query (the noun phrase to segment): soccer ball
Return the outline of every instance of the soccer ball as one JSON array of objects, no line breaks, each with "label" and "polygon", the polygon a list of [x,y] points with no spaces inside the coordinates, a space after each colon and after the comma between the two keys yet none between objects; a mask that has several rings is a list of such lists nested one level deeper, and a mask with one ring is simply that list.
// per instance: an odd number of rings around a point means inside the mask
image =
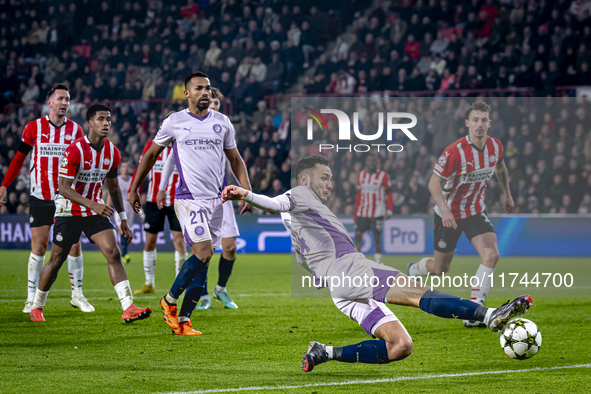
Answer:
[{"label": "soccer ball", "polygon": [[504,351],[509,357],[520,360],[532,357],[539,352],[542,342],[542,336],[540,331],[536,324],[528,319],[521,318],[517,318],[508,322],[501,335],[500,340],[501,345]]}]

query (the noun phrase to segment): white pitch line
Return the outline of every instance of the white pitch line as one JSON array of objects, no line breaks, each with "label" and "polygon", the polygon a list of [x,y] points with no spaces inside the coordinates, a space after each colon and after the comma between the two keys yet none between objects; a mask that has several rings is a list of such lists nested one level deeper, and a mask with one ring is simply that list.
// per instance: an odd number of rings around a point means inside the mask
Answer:
[{"label": "white pitch line", "polygon": [[386,383],[404,381],[429,379],[458,377],[484,375],[491,374],[517,373],[522,372],[542,371],[579,368],[591,368],[591,363],[589,364],[583,364],[564,366],[560,366],[541,368],[543,367],[525,369],[490,371],[474,372],[451,374],[430,375],[408,376],[392,378],[365,380],[358,380],[338,382],[328,382],[308,384],[298,385],[270,386],[246,387],[226,389],[214,389],[185,392],[172,392],[166,394],[195,394],[218,393],[228,392],[251,391],[270,390],[291,389],[295,389],[311,387],[338,386],[363,384]]}]

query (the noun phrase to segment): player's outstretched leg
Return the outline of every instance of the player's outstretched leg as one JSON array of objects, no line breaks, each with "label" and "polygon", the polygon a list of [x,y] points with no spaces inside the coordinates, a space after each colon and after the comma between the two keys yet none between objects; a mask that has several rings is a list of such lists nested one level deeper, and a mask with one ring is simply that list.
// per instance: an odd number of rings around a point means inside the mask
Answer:
[{"label": "player's outstretched leg", "polygon": [[211,300],[211,298],[207,290],[207,285],[208,283],[207,276],[206,276],[203,290],[199,304],[196,308],[196,310],[203,310],[210,309],[212,305]]},{"label": "player's outstretched leg", "polygon": [[[89,237],[96,244],[106,259],[108,264],[109,276],[120,301],[123,310],[122,319],[125,323],[130,323],[137,320],[141,320],[149,317],[152,311],[150,308],[139,308],[133,304],[132,291],[128,280],[126,274],[125,268],[121,260],[120,253],[112,226],[106,219],[101,217],[94,219],[95,223],[90,227],[90,231],[99,231]],[[112,228],[102,230],[108,226]]]},{"label": "player's outstretched leg", "polygon": [[520,296],[498,308],[491,308],[485,307],[471,300],[467,300],[453,295],[434,290],[425,285],[416,282],[400,272],[394,277],[393,286],[389,288],[384,298],[374,298],[378,301],[387,302],[391,304],[404,305],[417,307],[426,312],[444,318],[454,318],[484,322],[489,329],[494,332],[498,331],[512,318],[527,312],[534,299],[529,295]]}]

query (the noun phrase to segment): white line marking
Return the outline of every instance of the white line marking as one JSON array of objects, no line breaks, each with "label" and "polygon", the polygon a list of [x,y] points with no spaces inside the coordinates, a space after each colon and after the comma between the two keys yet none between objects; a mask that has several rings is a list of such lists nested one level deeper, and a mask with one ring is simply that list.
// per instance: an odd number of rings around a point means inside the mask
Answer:
[{"label": "white line marking", "polygon": [[226,389],[214,389],[185,392],[173,392],[167,394],[196,394],[215,393],[245,391],[275,390],[286,389],[296,389],[310,387],[335,386],[381,383],[388,383],[392,382],[428,379],[473,376],[491,374],[497,374],[527,372],[580,368],[591,368],[591,363],[589,364],[583,364],[564,366],[559,366],[542,368],[490,371],[474,372],[451,374],[430,375],[408,376],[381,379],[365,380],[358,380],[338,382],[327,382],[310,384],[296,385],[271,386],[246,387]]}]

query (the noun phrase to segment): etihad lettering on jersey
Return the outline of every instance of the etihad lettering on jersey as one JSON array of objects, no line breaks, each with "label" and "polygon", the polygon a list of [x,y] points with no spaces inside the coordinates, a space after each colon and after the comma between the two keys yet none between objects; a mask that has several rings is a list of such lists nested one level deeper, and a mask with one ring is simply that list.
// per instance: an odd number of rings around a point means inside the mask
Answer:
[{"label": "etihad lettering on jersey", "polygon": [[66,148],[70,145],[64,144],[44,144],[38,144],[38,150],[39,156],[44,157],[61,157],[64,155]]},{"label": "etihad lettering on jersey", "polygon": [[108,172],[108,170],[99,170],[95,169],[91,171],[81,171],[77,174],[76,179],[81,182],[88,183],[95,183],[102,182]]},{"label": "etihad lettering on jersey", "polygon": [[194,139],[184,140],[184,144],[188,146],[193,146],[193,150],[213,150],[218,148],[222,143],[222,139],[212,139],[205,138],[201,139]]},{"label": "etihad lettering on jersey", "polygon": [[494,167],[489,167],[491,168],[486,168],[477,170],[464,174],[460,175],[460,179],[461,183],[476,183],[490,180],[494,173]]}]

